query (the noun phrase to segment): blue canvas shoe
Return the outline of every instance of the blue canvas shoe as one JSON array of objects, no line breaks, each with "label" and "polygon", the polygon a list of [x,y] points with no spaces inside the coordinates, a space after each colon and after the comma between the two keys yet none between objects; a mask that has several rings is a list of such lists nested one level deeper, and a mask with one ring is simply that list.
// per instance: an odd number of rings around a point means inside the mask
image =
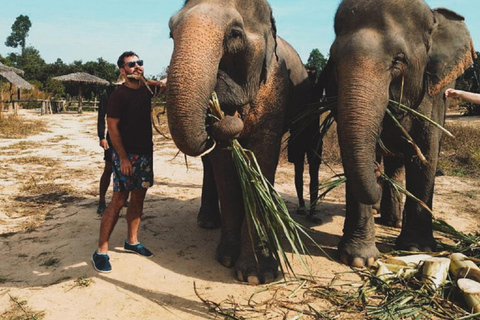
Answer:
[{"label": "blue canvas shoe", "polygon": [[98,214],[102,215],[106,208],[106,203],[104,202],[99,202],[99,204],[97,210],[97,214]]},{"label": "blue canvas shoe", "polygon": [[128,252],[132,252],[148,258],[152,257],[153,255],[153,253],[142,245],[140,242],[136,244],[130,244],[125,240],[124,246],[124,250]]},{"label": "blue canvas shoe", "polygon": [[112,268],[110,263],[108,254],[99,254],[96,250],[92,256],[93,267],[99,272],[106,273],[107,273],[111,272]]}]

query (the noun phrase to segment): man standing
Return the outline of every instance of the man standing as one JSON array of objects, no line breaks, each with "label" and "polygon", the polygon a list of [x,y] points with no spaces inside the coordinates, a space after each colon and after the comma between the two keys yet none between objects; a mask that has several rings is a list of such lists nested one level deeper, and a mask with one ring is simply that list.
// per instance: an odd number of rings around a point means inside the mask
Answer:
[{"label": "man standing", "polygon": [[[126,82],[111,94],[108,101],[107,114],[107,125],[113,148],[112,153],[114,190],[112,199],[102,215],[98,247],[91,258],[95,269],[100,272],[110,272],[112,268],[108,257],[108,242],[111,234],[118,220],[121,209],[125,204],[130,191],[130,200],[126,216],[128,227],[127,238],[124,244],[124,249],[149,258],[154,255],[138,241],[138,232],[146,193],[148,188],[153,185],[153,151],[151,113],[151,100],[153,91],[143,83],[143,61],[133,52],[129,51],[123,53],[118,59],[117,64]],[[164,84],[156,82],[148,82],[149,87],[161,86],[160,91],[165,88]]]}]

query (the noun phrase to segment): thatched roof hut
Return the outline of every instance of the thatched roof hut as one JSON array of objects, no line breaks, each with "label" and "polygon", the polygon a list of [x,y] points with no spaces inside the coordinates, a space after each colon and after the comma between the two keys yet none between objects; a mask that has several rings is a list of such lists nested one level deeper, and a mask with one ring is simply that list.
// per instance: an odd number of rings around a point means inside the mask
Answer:
[{"label": "thatched roof hut", "polygon": [[58,76],[51,79],[66,82],[76,82],[93,83],[97,84],[108,85],[109,81],[100,78],[84,72],[76,72],[78,73],[73,73],[61,76]]},{"label": "thatched roof hut", "polygon": [[82,83],[90,83],[104,85],[108,85],[111,83],[108,81],[100,78],[84,72],[76,72],[78,73],[73,73],[61,76],[54,77],[51,79],[66,82],[78,82],[79,84],[79,102],[78,113],[82,113]]},{"label": "thatched roof hut", "polygon": [[33,90],[31,89],[35,88],[29,83],[19,76],[24,74],[24,71],[13,67],[9,67],[4,65],[0,62],[0,76],[6,79],[12,84],[19,89]]}]

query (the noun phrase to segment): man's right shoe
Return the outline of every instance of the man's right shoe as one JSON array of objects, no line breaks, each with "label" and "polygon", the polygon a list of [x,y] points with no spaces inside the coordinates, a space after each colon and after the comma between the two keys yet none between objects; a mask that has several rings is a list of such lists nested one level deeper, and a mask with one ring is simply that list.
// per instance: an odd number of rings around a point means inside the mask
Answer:
[{"label": "man's right shoe", "polygon": [[108,254],[99,254],[96,250],[92,256],[93,267],[99,272],[106,273],[107,273],[111,272],[112,268],[110,263]]}]

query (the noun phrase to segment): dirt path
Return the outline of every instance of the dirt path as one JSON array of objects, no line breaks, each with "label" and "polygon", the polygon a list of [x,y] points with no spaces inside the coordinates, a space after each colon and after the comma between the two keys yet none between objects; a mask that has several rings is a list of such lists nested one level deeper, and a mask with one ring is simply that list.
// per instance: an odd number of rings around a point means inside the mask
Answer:
[{"label": "dirt path", "polygon": [[[48,121],[49,132],[23,139],[0,139],[0,240],[0,318],[20,312],[15,301],[26,301],[25,311],[43,312],[45,319],[211,319],[216,318],[194,292],[194,283],[201,298],[219,303],[225,301],[246,306],[250,297],[259,287],[245,285],[234,280],[233,271],[218,264],[213,257],[220,234],[219,230],[203,230],[197,227],[196,216],[200,201],[202,171],[200,159],[188,158],[188,171],[182,156],[175,157],[177,150],[172,141],[155,136],[155,186],[148,190],[144,211],[144,220],[141,227],[141,239],[155,254],[151,260],[123,252],[122,245],[126,230],[126,220],[121,218],[111,238],[110,254],[113,272],[106,275],[97,273],[91,266],[90,257],[96,247],[100,220],[96,213],[98,180],[103,166],[103,153],[98,145],[96,134],[96,113],[58,114],[42,116],[41,120]],[[478,181],[445,176],[438,178],[434,208],[438,217],[446,220],[459,230],[470,232],[478,230],[478,221],[480,186]],[[302,217],[298,219],[314,230],[313,236],[331,255],[340,237],[344,218],[344,191],[340,188],[329,194],[319,208],[325,216],[325,223],[320,226],[309,225]],[[328,259],[312,246],[312,257],[309,264],[315,277],[321,282],[328,283],[336,273],[350,270],[346,266]],[[283,162],[278,170],[276,186],[293,214],[296,206],[292,166]],[[270,308],[265,315],[257,314],[258,318],[271,319],[292,318],[299,312],[277,307]],[[274,293],[269,292],[253,297],[256,302],[269,300]],[[380,228],[379,234],[397,235],[397,230]],[[38,113],[23,110],[22,116],[39,119]],[[308,302],[320,309],[329,305],[319,300]],[[321,178],[329,178],[333,174],[322,167]],[[299,274],[305,274],[304,270],[294,260],[295,268]],[[359,315],[343,315],[341,319],[355,318],[359,320]],[[289,292],[279,290],[276,298],[286,296]],[[292,302],[303,299],[299,294]],[[269,308],[267,304],[258,308]]]}]

